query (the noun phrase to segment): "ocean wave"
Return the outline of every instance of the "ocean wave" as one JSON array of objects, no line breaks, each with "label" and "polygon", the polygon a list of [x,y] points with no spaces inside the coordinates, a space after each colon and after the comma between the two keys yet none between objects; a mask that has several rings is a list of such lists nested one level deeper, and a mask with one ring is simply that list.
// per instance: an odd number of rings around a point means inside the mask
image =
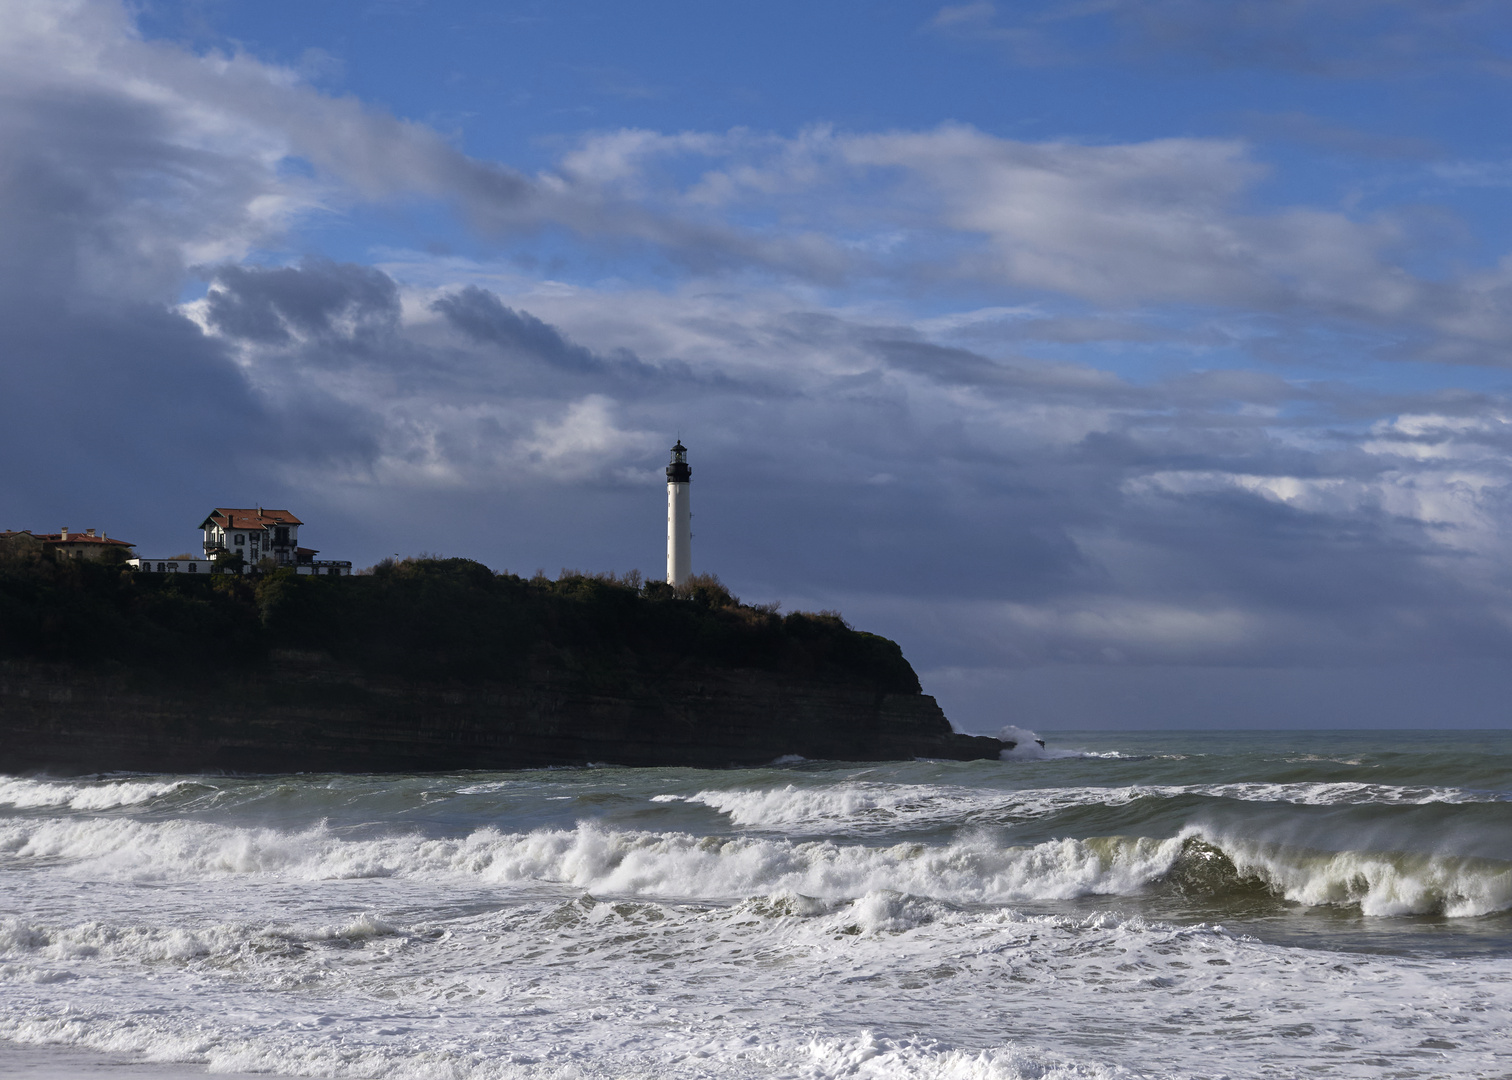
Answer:
[{"label": "ocean wave", "polygon": [[1180,852],[1180,839],[1057,840],[1025,848],[1005,848],[982,836],[939,847],[905,843],[884,848],[749,837],[727,838],[605,829],[586,823],[574,829],[507,834],[485,827],[457,840],[404,835],[362,840],[345,839],[322,825],[299,833],[181,821],[154,823],[115,819],[67,820],[10,823],[0,828],[0,864],[25,860],[63,861],[73,872],[122,880],[151,881],[233,874],[273,874],[307,880],[451,875],[501,884],[548,882],[597,892],[697,899],[734,899],[783,890],[827,898],[855,897],[877,889],[972,902],[999,902],[1132,892],[1162,873]]},{"label": "ocean wave", "polygon": [[193,927],[161,927],[146,925],[119,925],[98,919],[67,926],[49,926],[11,916],[0,917],[0,961],[22,956],[59,963],[84,959],[125,960],[148,963],[296,955],[312,946],[327,945],[344,948],[384,938],[408,936],[402,928],[372,913],[362,913],[337,923],[308,928],[232,923]]},{"label": "ocean wave", "polygon": [[147,781],[125,780],[89,782],[71,782],[0,776],[0,805],[7,805],[17,809],[62,808],[77,810],[103,810],[148,803],[189,787],[202,786],[198,781],[189,780]]},{"label": "ocean wave", "polygon": [[910,826],[918,827],[1038,818],[1084,806],[1123,806],[1142,799],[1171,799],[1189,796],[1313,806],[1468,804],[1512,801],[1512,794],[1447,788],[1409,787],[1360,783],[1247,783],[1106,787],[1064,787],[999,791],[989,789],[853,781],[816,787],[789,784],[779,788],[705,789],[689,795],[664,794],[651,797],[653,802],[701,804],[726,815],[733,825],[747,829],[772,830],[852,828],[862,831]]},{"label": "ocean wave", "polygon": [[[732,900],[783,892],[829,900],[851,899],[871,893],[896,893],[958,903],[1006,903],[1140,894],[1172,882],[1219,892],[1259,884],[1275,896],[1303,905],[1355,905],[1366,915],[1437,914],[1469,917],[1512,908],[1512,864],[1489,859],[1399,852],[1320,852],[1212,834],[1191,826],[1172,838],[1114,837],[1051,840],[1028,846],[1005,846],[988,835],[967,835],[940,847],[909,842],[885,847],[758,837],[714,837],[672,832],[623,831],[592,825],[509,834],[485,827],[462,837],[441,839],[410,835],[350,840],[321,825],[298,833],[187,822],[151,823],[114,819],[13,822],[0,829],[0,866],[46,859],[74,875],[133,881],[160,881],[261,873],[297,880],[452,877],[505,887],[550,884],[606,894],[682,900]],[[1213,851],[1221,855],[1220,873],[1207,873]]]},{"label": "ocean wave", "polygon": [[1480,916],[1512,909],[1512,864],[1484,858],[1408,852],[1319,852],[1241,839],[1213,837],[1210,841],[1233,865],[1240,878],[1250,878],[1286,900],[1309,907],[1330,906],[1356,907],[1366,916],[1444,915],[1451,918]]},{"label": "ocean wave", "polygon": [[1512,802],[1512,792],[1418,785],[1407,786],[1359,782],[1303,782],[1297,783],[1248,782],[1240,783],[1200,785],[1164,790],[1259,802],[1285,802],[1300,805],[1426,805],[1438,803],[1457,804]]}]

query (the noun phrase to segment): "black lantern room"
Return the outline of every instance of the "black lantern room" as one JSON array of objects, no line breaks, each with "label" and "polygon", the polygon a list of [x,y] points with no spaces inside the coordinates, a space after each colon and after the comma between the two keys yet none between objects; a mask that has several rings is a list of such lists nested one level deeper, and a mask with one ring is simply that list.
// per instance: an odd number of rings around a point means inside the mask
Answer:
[{"label": "black lantern room", "polygon": [[686,483],[690,481],[691,469],[687,463],[687,448],[683,446],[679,440],[671,450],[671,462],[666,468],[667,483]]}]

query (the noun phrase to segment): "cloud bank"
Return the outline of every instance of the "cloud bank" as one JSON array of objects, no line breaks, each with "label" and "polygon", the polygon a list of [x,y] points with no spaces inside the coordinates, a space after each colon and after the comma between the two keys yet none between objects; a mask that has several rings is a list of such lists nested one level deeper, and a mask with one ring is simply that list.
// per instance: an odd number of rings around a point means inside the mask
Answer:
[{"label": "cloud bank", "polygon": [[[1244,140],[1180,137],[1114,144],[1011,140],[959,124],[872,132],[597,132],[578,136],[545,171],[476,159],[430,128],[312,87],[290,71],[243,54],[199,53],[142,38],[121,6],[11,1],[0,36],[0,454],[27,467],[6,471],[4,528],[52,528],[86,514],[144,546],[178,547],[204,507],[229,501],[286,502],[320,525],[324,547],[372,562],[396,547],[469,555],[520,571],[561,565],[654,570],[661,556],[660,464],[674,435],[694,447],[696,559],[752,599],[844,608],[857,623],[902,639],[917,664],[957,683],[1024,670],[1320,669],[1499,659],[1512,644],[1507,532],[1512,474],[1512,404],[1498,395],[1448,389],[1371,390],[1349,377],[1299,377],[1270,361],[1281,352],[1317,356],[1345,341],[1356,360],[1507,364],[1512,258],[1430,276],[1419,267],[1428,237],[1411,208],[1360,216],[1335,207],[1263,204],[1254,194],[1269,170]],[[301,239],[312,226],[372,207],[443,206],[500,258],[468,259],[392,250],[334,259]],[[562,281],[506,258],[512,246],[540,236],[617,268],[595,279]],[[1110,6],[1149,40],[1210,33],[1190,5]],[[941,12],[941,32],[996,26],[984,4]],[[1398,7],[1359,4],[1358,18],[1398,18]],[[1155,349],[1167,360],[1137,371],[1127,361]],[[1303,3],[1277,17],[1323,17]]]}]

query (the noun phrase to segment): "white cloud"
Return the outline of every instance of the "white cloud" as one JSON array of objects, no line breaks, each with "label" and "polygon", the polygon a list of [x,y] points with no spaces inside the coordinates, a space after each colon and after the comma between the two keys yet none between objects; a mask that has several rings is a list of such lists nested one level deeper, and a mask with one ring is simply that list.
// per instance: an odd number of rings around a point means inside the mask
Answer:
[{"label": "white cloud", "polygon": [[[337,490],[385,526],[427,498],[438,519],[493,514],[472,533],[516,566],[553,559],[530,545],[570,548],[617,562],[643,522],[623,506],[647,493],[654,557],[658,469],[670,434],[681,432],[699,456],[700,553],[780,599],[804,592],[953,662],[1230,662],[1507,646],[1512,446],[1505,400],[1424,393],[1368,400],[1349,387],[1292,382],[1267,369],[1231,370],[1254,339],[1346,325],[1484,358],[1508,341],[1505,267],[1429,284],[1403,270],[1395,222],[1301,206],[1263,212],[1250,201],[1263,170],[1240,141],[1181,138],[1108,146],[1006,140],[963,126],[875,133],[608,132],[586,137],[541,177],[470,158],[433,131],[312,88],[290,71],[243,56],[204,56],[138,38],[116,5],[35,3],[0,27],[0,142],[48,183],[0,187],[6,324],[9,445],[24,453],[50,431],[131,423],[132,410],[195,420],[138,469],[155,496],[167,467],[188,459],[216,475],[274,476],[293,493]],[[260,246],[301,239],[300,222],[333,207],[416,196],[453,203],[485,234],[555,222],[574,229],[611,267],[603,281],[562,281],[509,264],[386,252],[383,271],[319,260],[267,267]],[[124,304],[163,332],[130,352],[118,321],[82,334],[68,305],[85,293]],[[653,284],[623,280],[616,245],[628,238],[681,262]],[[1115,347],[1166,336],[1165,377],[1129,377]],[[1052,362],[1018,350],[1031,323],[1048,343],[1113,343]],[[192,261],[221,264],[204,299],[175,307]],[[48,197],[62,189],[74,200],[53,214]],[[1202,337],[1184,313],[1204,304]],[[100,384],[98,409],[77,401]]]},{"label": "white cloud", "polygon": [[577,480],[604,474],[606,464],[618,464],[618,473],[635,475],[628,464],[659,450],[664,437],[659,433],[621,429],[613,422],[614,402],[603,394],[592,394],[570,404],[559,419],[538,421],[531,437],[521,443],[522,459],[554,479]]}]

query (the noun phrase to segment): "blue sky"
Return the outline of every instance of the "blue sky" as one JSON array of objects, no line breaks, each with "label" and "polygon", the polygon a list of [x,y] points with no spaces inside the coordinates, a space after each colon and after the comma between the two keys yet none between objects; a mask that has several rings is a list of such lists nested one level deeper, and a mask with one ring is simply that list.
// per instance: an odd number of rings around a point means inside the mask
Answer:
[{"label": "blue sky", "polygon": [[1043,0],[1031,3],[658,4],[0,1],[0,454],[28,466],[0,475],[1,528],[103,527],[152,554],[182,551],[210,505],[287,505],[325,553],[367,564],[394,552],[469,555],[500,569],[658,569],[663,547],[660,466],[675,435],[689,444],[694,470],[695,568],[717,572],[746,600],[843,609],[855,624],[895,637],[961,727],[1507,725],[1512,592],[1506,524],[1512,511],[1512,152],[1508,131],[1512,12],[1482,0]]}]

